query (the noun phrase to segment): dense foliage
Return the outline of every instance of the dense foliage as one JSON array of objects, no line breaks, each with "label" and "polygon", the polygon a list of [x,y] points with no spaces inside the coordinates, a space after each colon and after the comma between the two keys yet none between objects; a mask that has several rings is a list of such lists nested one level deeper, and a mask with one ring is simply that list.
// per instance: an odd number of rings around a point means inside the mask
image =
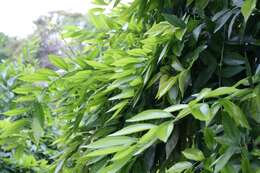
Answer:
[{"label": "dense foliage", "polygon": [[33,65],[20,63],[19,68],[15,68],[16,63],[4,62],[1,67],[1,90],[6,89],[7,93],[1,92],[1,103],[0,138],[1,152],[0,162],[4,163],[0,168],[6,172],[54,172],[73,173],[77,172],[92,173],[191,173],[195,172],[210,173],[260,173],[260,123],[260,53],[259,49],[260,39],[260,3],[256,0],[186,0],[135,0],[128,4],[119,0],[111,1],[96,0],[95,3],[100,6],[89,11],[88,17],[93,27],[86,28],[71,26],[65,28],[61,36],[70,43],[81,43],[81,51],[72,51],[66,58],[49,54],[49,60],[58,69],[38,68]]}]

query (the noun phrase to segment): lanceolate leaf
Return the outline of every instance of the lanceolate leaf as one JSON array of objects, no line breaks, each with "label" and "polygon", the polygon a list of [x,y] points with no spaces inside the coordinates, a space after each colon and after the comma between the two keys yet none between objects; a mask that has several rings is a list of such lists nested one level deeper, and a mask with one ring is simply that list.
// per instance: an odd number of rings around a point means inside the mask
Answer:
[{"label": "lanceolate leaf", "polygon": [[173,117],[172,114],[169,113],[165,111],[156,109],[150,109],[152,110],[147,110],[142,112],[127,120],[127,122],[133,122],[142,121],[156,119],[169,118]]},{"label": "lanceolate leaf", "polygon": [[221,29],[223,25],[225,25],[227,21],[228,21],[232,14],[231,10],[230,12],[229,10],[228,12],[221,16],[216,22],[216,26],[214,32],[215,33],[220,29]]},{"label": "lanceolate leaf", "polygon": [[178,111],[182,109],[186,108],[189,106],[186,104],[175,104],[177,105],[173,105],[164,109],[164,111],[169,112],[173,112]]},{"label": "lanceolate leaf", "polygon": [[142,131],[150,129],[157,126],[154,126],[156,125],[145,123],[139,123],[141,124],[136,124],[128,126],[108,136],[119,136],[126,135]]},{"label": "lanceolate leaf", "polygon": [[114,147],[110,148],[99,149],[91,152],[86,155],[88,157],[93,157],[105,155],[111,154],[117,152],[126,148],[125,146],[112,146]]},{"label": "lanceolate leaf", "polygon": [[122,145],[127,146],[132,144],[136,142],[138,140],[135,138],[123,136],[116,136],[114,137],[106,137],[102,139],[96,141],[86,146],[85,147],[93,149],[104,148],[106,148],[114,146]]},{"label": "lanceolate leaf", "polygon": [[239,89],[237,89],[233,87],[221,87],[219,88],[218,88],[208,93],[205,97],[208,98],[212,97],[216,97],[229,94],[233,93],[238,90]]}]

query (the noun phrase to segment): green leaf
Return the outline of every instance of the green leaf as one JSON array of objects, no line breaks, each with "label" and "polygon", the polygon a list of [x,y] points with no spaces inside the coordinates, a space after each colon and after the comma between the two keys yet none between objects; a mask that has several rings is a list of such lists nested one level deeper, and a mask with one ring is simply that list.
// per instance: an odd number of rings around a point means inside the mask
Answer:
[{"label": "green leaf", "polygon": [[[182,55],[182,51],[184,47],[184,42],[183,42],[178,41],[174,42],[174,45],[172,49],[173,49],[173,50],[174,55],[178,56],[175,58],[177,59],[177,57],[180,57]],[[182,40],[182,38],[179,38],[179,40]],[[172,64],[171,64],[172,66],[174,65]]]},{"label": "green leaf", "polygon": [[218,102],[223,106],[224,106],[225,109],[231,118],[233,118],[237,125],[239,125],[246,128],[250,128],[250,127],[247,120],[245,115],[240,108],[241,107],[239,107],[229,100],[225,99],[223,99]]},{"label": "green leaf", "polygon": [[202,10],[206,8],[209,2],[209,0],[196,0],[195,3],[196,8],[200,10]]},{"label": "green leaf", "polygon": [[126,135],[138,132],[143,131],[150,129],[157,126],[154,126],[156,125],[145,123],[139,123],[141,124],[136,124],[128,126],[108,136],[117,136]]},{"label": "green leaf", "polygon": [[168,121],[166,122],[165,122],[158,126],[156,133],[156,136],[162,141],[166,143],[168,139],[172,132],[173,128],[173,121]]},{"label": "green leaf", "polygon": [[180,111],[177,115],[174,121],[177,121],[185,117],[191,113],[189,106],[188,108],[185,108]]},{"label": "green leaf", "polygon": [[187,86],[190,79],[190,75],[188,70],[184,70],[186,71],[182,71],[179,76],[178,80],[179,84],[179,88],[181,92],[183,98],[184,96],[185,90]]},{"label": "green leaf", "polygon": [[220,29],[221,29],[223,25],[225,25],[228,20],[231,16],[232,15],[232,11],[228,11],[228,12],[221,16],[216,22],[216,26],[214,30],[214,34],[215,33]]},{"label": "green leaf", "polygon": [[6,127],[5,127],[3,132],[1,132],[0,137],[1,138],[11,137],[13,135],[19,134],[22,129],[28,125],[29,125],[29,123],[28,119],[23,118],[23,119],[18,120],[11,123],[10,126]]},{"label": "green leaf", "polygon": [[159,89],[157,93],[156,98],[160,99],[161,97],[167,93],[176,82],[178,78],[175,76],[167,78],[169,77],[167,75],[163,75],[160,80]]},{"label": "green leaf", "polygon": [[255,9],[257,0],[245,0],[242,6],[241,11],[245,19],[245,23],[247,23],[247,21],[254,9]]},{"label": "green leaf", "polygon": [[103,148],[109,148],[109,147],[121,145],[128,146],[138,141],[137,140],[137,139],[132,137],[122,136],[115,136],[111,137],[106,137],[98,140],[86,146],[83,147],[94,149]]},{"label": "green leaf", "polygon": [[199,161],[201,161],[205,159],[204,155],[199,149],[193,148],[187,148],[189,149],[184,149],[186,150],[182,151],[182,153],[185,157],[186,158],[190,160]]},{"label": "green leaf", "polygon": [[204,140],[206,144],[209,149],[213,149],[214,146],[217,145],[217,144],[214,138],[215,135],[212,129],[210,128],[205,128],[203,133],[204,137]]},{"label": "green leaf", "polygon": [[214,173],[218,173],[219,171],[223,169],[223,167],[227,164],[229,160],[235,152],[237,149],[238,148],[232,146],[228,148],[225,152],[225,153],[220,156],[212,165],[215,165],[214,172]]},{"label": "green leaf", "polygon": [[137,145],[137,149],[134,154],[135,155],[137,155],[141,153],[155,143],[158,138],[157,137],[157,131],[158,127],[153,127],[155,128],[152,128],[145,134],[141,137],[136,145]]},{"label": "green leaf", "polygon": [[235,123],[230,116],[227,115],[227,113],[222,113],[222,125],[223,123],[224,132],[225,136],[226,136],[230,139],[231,139],[234,144],[239,144],[240,140],[240,137],[241,135],[239,130]]},{"label": "green leaf", "polygon": [[131,157],[125,157],[119,160],[117,160],[111,164],[105,167],[98,171],[98,173],[116,173],[130,161]]},{"label": "green leaf", "polygon": [[142,112],[127,120],[127,122],[134,122],[148,120],[154,119],[169,118],[173,117],[173,115],[165,111],[157,109],[150,109],[152,110],[147,110]]},{"label": "green leaf", "polygon": [[134,145],[129,147],[125,150],[123,150],[121,151],[116,153],[111,160],[113,161],[122,159],[126,157],[130,157],[128,156],[133,155],[137,147],[138,146]]},{"label": "green leaf", "polygon": [[229,52],[225,53],[223,61],[225,64],[233,66],[241,65],[245,64],[245,58],[238,53],[234,52]]},{"label": "green leaf", "polygon": [[205,87],[205,84],[210,80],[214,73],[217,67],[217,63],[216,59],[210,52],[206,51],[205,51],[201,58],[206,66],[205,68],[202,68],[196,79],[196,81],[194,83],[194,88],[195,90],[199,90],[204,87]]},{"label": "green leaf", "polygon": [[119,94],[108,99],[109,100],[113,100],[122,99],[129,98],[134,96],[134,89],[128,89]]},{"label": "green leaf", "polygon": [[191,106],[190,105],[191,112],[194,117],[195,118],[201,121],[206,121],[210,119],[211,115],[211,111],[209,105],[205,103],[201,103],[203,104],[198,104]]},{"label": "green leaf", "polygon": [[188,104],[175,104],[177,105],[173,105],[164,109],[164,111],[169,112],[175,112],[185,108],[189,107]]},{"label": "green leaf", "polygon": [[221,171],[221,173],[236,173],[237,172],[234,167],[230,164],[226,164],[225,166]]},{"label": "green leaf", "polygon": [[164,13],[163,15],[166,21],[167,21],[171,24],[176,27],[183,28],[187,27],[185,26],[187,25],[183,22],[185,21],[183,21],[176,16],[172,14],[166,14]]},{"label": "green leaf", "polygon": [[158,63],[166,56],[168,47],[169,45],[169,43],[167,43],[164,47],[160,54],[159,59],[158,57],[158,62],[156,63]]},{"label": "green leaf", "polygon": [[239,12],[238,10],[232,18],[228,27],[228,39],[231,37],[233,26],[235,22],[235,21],[239,15],[240,14],[240,10]]},{"label": "green leaf", "polygon": [[43,74],[35,72],[36,73],[31,74],[27,74],[20,77],[19,79],[23,81],[30,82],[37,82],[46,81],[50,81],[50,77],[49,79],[50,76],[47,74]]},{"label": "green leaf", "polygon": [[[127,58],[122,58],[118,60],[117,59],[114,63],[110,64],[117,67],[122,67],[127,65],[135,63],[139,63],[145,60],[144,58],[139,58],[129,57],[125,57]],[[99,66],[100,69],[105,68],[107,68],[107,66],[101,67],[99,64],[100,68]]]},{"label": "green leaf", "polygon": [[27,112],[30,110],[27,108],[16,108],[18,109],[13,109],[3,113],[1,113],[7,116],[14,116],[22,114]]},{"label": "green leaf", "polygon": [[234,87],[220,87],[212,91],[207,94],[206,94],[205,98],[217,97],[220,96],[234,93],[235,92],[239,90]]},{"label": "green leaf", "polygon": [[87,154],[86,157],[93,157],[105,155],[111,154],[125,149],[127,148],[124,146],[113,146],[112,148],[108,148],[100,149],[94,151]]},{"label": "green leaf", "polygon": [[107,111],[107,112],[111,112],[122,108],[123,107],[128,104],[129,101],[128,100],[124,100],[118,103],[117,104]]},{"label": "green leaf", "polygon": [[242,149],[242,159],[241,163],[242,173],[254,173],[254,171],[248,157],[249,154],[246,149]]},{"label": "green leaf", "polygon": [[195,28],[192,32],[194,38],[196,42],[197,42],[202,29],[205,27],[205,26],[204,22],[203,24],[201,24]]},{"label": "green leaf", "polygon": [[232,66],[230,67],[224,67],[221,72],[221,76],[225,78],[230,78],[238,74],[244,70],[245,70],[245,67],[241,66]]},{"label": "green leaf", "polygon": [[179,71],[180,71],[180,72],[185,70],[180,62],[177,57],[173,57],[172,60],[171,66],[174,70]]},{"label": "green leaf", "polygon": [[180,173],[187,169],[191,168],[193,166],[192,163],[191,163],[187,161],[182,161],[184,162],[178,162],[172,166],[172,167],[167,170],[167,173]]},{"label": "green leaf", "polygon": [[34,110],[32,122],[32,129],[34,138],[34,140],[35,138],[37,145],[40,139],[43,136],[44,132],[44,123],[45,119],[44,118],[44,112],[42,107],[39,103],[35,103],[34,106]]},{"label": "green leaf", "polygon": [[212,17],[212,21],[215,22],[216,21],[230,10],[228,9],[224,9],[218,12]]},{"label": "green leaf", "polygon": [[105,64],[100,62],[99,62],[91,60],[86,60],[86,63],[94,68],[99,69],[105,69],[110,67]]},{"label": "green leaf", "polygon": [[69,66],[68,65],[63,58],[55,55],[49,55],[48,57],[51,63],[55,66],[62,69],[67,71]]}]

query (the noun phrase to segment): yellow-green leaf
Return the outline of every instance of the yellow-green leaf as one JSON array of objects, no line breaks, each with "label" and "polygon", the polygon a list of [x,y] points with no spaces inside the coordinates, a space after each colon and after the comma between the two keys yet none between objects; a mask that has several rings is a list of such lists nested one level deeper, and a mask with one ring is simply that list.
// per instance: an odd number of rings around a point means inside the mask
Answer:
[{"label": "yellow-green leaf", "polygon": [[255,9],[257,0],[245,0],[242,6],[241,11],[245,19],[245,21],[246,23],[251,14],[254,9]]}]

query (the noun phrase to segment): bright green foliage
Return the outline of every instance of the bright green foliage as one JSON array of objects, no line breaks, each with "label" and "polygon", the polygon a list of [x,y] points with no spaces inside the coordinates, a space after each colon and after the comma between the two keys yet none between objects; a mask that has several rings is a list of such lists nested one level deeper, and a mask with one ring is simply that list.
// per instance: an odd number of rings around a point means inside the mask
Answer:
[{"label": "bright green foliage", "polygon": [[[23,101],[12,109],[4,111],[6,115],[4,121],[9,121],[8,117],[16,118],[14,131],[5,129],[0,137],[17,134],[26,126],[31,133],[34,145],[46,144],[51,141],[56,151],[46,156],[48,168],[44,168],[38,172],[72,173],[76,172],[99,173],[176,173],[199,173],[256,172],[260,170],[259,150],[260,96],[259,19],[259,3],[255,1],[197,0],[193,1],[163,0],[135,0],[129,5],[114,1],[95,0],[97,4],[104,6],[90,10],[89,17],[94,30],[75,29],[65,30],[66,39],[84,42],[84,51],[72,57],[49,56],[50,61],[60,70],[41,69],[34,72],[25,72],[19,78],[22,85],[13,89],[17,96],[31,101]],[[103,13],[110,2],[114,7],[111,12]],[[19,140],[25,138],[17,136]],[[30,113],[26,112],[29,107]]]}]

